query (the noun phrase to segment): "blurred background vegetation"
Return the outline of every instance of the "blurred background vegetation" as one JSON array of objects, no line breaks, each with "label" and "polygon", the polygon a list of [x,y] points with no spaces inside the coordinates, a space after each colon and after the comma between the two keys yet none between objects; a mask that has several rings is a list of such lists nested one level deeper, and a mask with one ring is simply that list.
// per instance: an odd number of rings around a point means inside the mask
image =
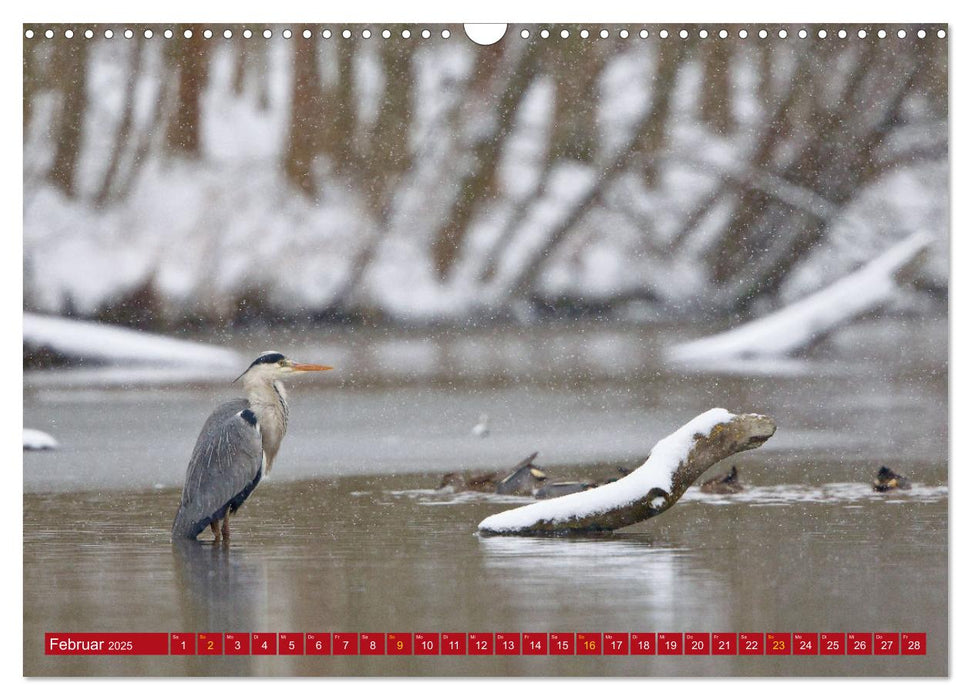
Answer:
[{"label": "blurred background vegetation", "polygon": [[407,323],[524,320],[591,314],[633,318],[748,315],[786,303],[854,269],[918,227],[941,239],[936,255],[916,282],[926,303],[946,303],[948,213],[948,43],[933,26],[819,26],[774,26],[511,26],[498,44],[482,47],[469,41],[460,25],[170,25],[25,25],[24,49],[25,309],[108,320],[146,329],[255,323],[376,320]]}]

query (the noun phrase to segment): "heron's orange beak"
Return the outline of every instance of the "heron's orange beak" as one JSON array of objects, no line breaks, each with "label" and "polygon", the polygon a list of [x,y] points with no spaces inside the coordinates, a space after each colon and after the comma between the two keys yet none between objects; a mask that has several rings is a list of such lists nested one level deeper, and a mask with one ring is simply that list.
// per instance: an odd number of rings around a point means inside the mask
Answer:
[{"label": "heron's orange beak", "polygon": [[294,363],[291,368],[293,372],[302,372],[323,371],[332,370],[334,367],[312,364],[298,364]]}]

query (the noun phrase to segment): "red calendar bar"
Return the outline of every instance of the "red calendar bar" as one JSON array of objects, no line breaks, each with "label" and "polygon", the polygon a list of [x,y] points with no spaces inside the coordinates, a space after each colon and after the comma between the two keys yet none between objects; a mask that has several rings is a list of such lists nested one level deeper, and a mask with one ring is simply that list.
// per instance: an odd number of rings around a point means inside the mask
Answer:
[{"label": "red calendar bar", "polygon": [[279,633],[279,653],[282,655],[304,655],[304,633]]},{"label": "red calendar bar", "polygon": [[46,655],[165,655],[169,653],[169,635],[165,633],[45,633],[44,649]]},{"label": "red calendar bar", "polygon": [[875,633],[873,641],[873,653],[877,655],[896,655],[900,653],[900,635],[896,633]]},{"label": "red calendar bar", "polygon": [[603,638],[603,653],[606,655],[628,655],[630,652],[630,633],[604,633]]},{"label": "red calendar bar", "polygon": [[222,655],[223,651],[223,639],[222,634],[214,633],[199,633],[197,637],[197,647],[199,655]]},{"label": "red calendar bar", "polygon": [[688,655],[840,655],[863,656],[926,655],[927,634],[923,632],[855,632],[851,633],[761,632],[730,633],[718,632],[563,632],[381,633],[377,632],[343,633],[312,632],[200,633],[176,632],[172,633],[45,633],[45,655],[66,655],[302,655],[442,655],[453,656],[476,655]]},{"label": "red calendar bar", "polygon": [[441,633],[441,654],[446,655],[467,655],[467,637],[466,633]]},{"label": "red calendar bar", "polygon": [[277,655],[277,633],[251,633],[251,653],[254,655]]},{"label": "red calendar bar", "polygon": [[870,633],[847,633],[847,654],[852,655],[869,655],[873,653],[873,635]]},{"label": "red calendar bar", "polygon": [[170,633],[170,644],[171,654],[176,655],[196,655],[196,635],[192,633]]},{"label": "red calendar bar", "polygon": [[438,655],[440,647],[440,637],[439,633],[415,633],[413,637],[413,646],[415,655]]},{"label": "red calendar bar", "polygon": [[224,653],[227,655],[250,655],[250,633],[226,633],[224,636]]},{"label": "red calendar bar", "polygon": [[494,633],[469,633],[468,638],[468,651],[469,655],[492,655],[495,653],[494,640]]},{"label": "red calendar bar", "polygon": [[522,644],[523,654],[528,655],[548,655],[549,651],[548,637],[548,633],[523,633]]},{"label": "red calendar bar", "polygon": [[496,633],[495,638],[495,644],[496,654],[501,655],[517,655],[521,654],[521,637],[520,633]]},{"label": "red calendar bar", "polygon": [[815,655],[819,653],[819,635],[815,633],[793,633],[792,652],[795,655]]},{"label": "red calendar bar", "polygon": [[765,653],[765,637],[764,633],[739,633],[738,638],[738,650],[739,655],[761,655]]},{"label": "red calendar bar", "polygon": [[549,634],[549,640],[550,654],[555,655],[574,655],[576,652],[575,637],[575,633],[554,632]]},{"label": "red calendar bar", "polygon": [[412,655],[412,635],[409,633],[388,633],[387,638],[387,655]]},{"label": "red calendar bar", "polygon": [[637,655],[652,655],[656,653],[656,633],[643,633],[635,632],[630,634],[630,653]]},{"label": "red calendar bar", "polygon": [[767,655],[788,655],[792,653],[792,635],[789,633],[767,633],[765,647]]},{"label": "red calendar bar", "polygon": [[902,633],[901,640],[900,653],[903,655],[926,655],[926,633]]},{"label": "red calendar bar", "polygon": [[820,633],[820,653],[823,655],[844,655],[846,652],[846,633]]},{"label": "red calendar bar", "polygon": [[734,633],[712,633],[712,655],[736,655],[738,651],[737,640],[737,635]]},{"label": "red calendar bar", "polygon": [[335,632],[332,636],[332,655],[358,655],[359,651],[358,642],[358,633],[349,633]]},{"label": "red calendar bar", "polygon": [[384,633],[371,633],[363,632],[359,634],[360,655],[384,655],[386,652],[386,638]]},{"label": "red calendar bar", "polygon": [[602,654],[603,636],[601,633],[577,633],[576,638],[576,653],[579,655],[598,655]]},{"label": "red calendar bar", "polygon": [[306,633],[305,638],[305,644],[306,654],[311,655],[330,655],[331,651],[331,637],[330,633]]},{"label": "red calendar bar", "polygon": [[711,650],[710,641],[711,633],[685,633],[684,638],[684,653],[688,655],[709,655]]}]

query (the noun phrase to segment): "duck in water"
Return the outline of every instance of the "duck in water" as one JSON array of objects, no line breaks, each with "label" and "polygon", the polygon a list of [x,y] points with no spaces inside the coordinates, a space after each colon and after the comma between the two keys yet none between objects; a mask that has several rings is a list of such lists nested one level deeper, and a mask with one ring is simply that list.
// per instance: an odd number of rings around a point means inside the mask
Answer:
[{"label": "duck in water", "polygon": [[699,487],[702,492],[714,494],[733,494],[741,492],[745,489],[739,481],[737,468],[733,465],[729,472],[713,479],[703,482]]},{"label": "duck in water", "polygon": [[545,473],[533,464],[533,460],[539,455],[536,451],[515,466],[509,474],[504,476],[499,472],[475,472],[471,473],[451,472],[444,475],[438,489],[450,489],[454,491],[474,491],[488,493],[496,493],[506,495],[532,495],[538,486],[547,478]]},{"label": "duck in water", "polygon": [[560,482],[545,484],[536,491],[535,498],[539,500],[549,499],[583,491],[593,488],[599,485],[585,482],[575,481],[569,482]]},{"label": "duck in water", "polygon": [[897,474],[885,466],[881,466],[873,482],[874,491],[879,492],[885,492],[899,489],[906,490],[911,488],[910,480],[907,477]]}]

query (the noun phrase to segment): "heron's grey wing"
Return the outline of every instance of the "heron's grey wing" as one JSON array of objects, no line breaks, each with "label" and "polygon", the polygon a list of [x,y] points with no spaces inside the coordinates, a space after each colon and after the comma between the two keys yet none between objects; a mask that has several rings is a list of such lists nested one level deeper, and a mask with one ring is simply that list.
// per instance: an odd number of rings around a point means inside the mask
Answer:
[{"label": "heron's grey wing", "polygon": [[173,525],[172,538],[194,538],[212,522],[222,519],[227,511],[234,512],[255,488],[262,476],[263,454],[260,431],[255,414],[250,410],[248,401],[241,399],[223,404],[216,409],[206,422],[198,439],[188,466],[182,500]]}]

